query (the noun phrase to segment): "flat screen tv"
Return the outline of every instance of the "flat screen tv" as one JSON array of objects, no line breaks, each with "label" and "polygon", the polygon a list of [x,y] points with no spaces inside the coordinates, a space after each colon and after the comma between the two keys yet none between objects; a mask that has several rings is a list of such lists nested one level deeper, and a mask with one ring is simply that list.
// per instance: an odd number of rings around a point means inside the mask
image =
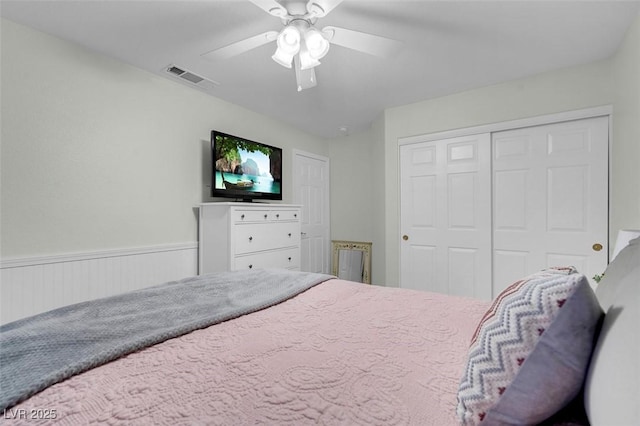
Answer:
[{"label": "flat screen tv", "polygon": [[262,200],[282,200],[282,149],[236,136],[213,130],[211,134],[211,141],[213,168],[211,190],[212,197],[225,197],[245,201]]}]

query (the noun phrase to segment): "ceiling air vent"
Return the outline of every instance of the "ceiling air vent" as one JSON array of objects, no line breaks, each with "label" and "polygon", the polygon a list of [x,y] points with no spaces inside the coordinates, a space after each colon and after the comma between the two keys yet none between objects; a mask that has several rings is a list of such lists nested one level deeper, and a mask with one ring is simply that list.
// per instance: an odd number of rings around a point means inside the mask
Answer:
[{"label": "ceiling air vent", "polygon": [[205,78],[201,76],[195,74],[183,68],[176,66],[172,64],[167,67],[166,70],[167,73],[179,79],[187,82],[192,85],[205,89],[212,89],[219,85],[219,83]]}]

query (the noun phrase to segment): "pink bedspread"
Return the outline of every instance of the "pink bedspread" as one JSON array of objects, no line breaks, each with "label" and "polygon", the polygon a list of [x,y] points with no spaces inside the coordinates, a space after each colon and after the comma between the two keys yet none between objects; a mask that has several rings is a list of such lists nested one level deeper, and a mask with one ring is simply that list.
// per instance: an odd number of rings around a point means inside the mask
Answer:
[{"label": "pink bedspread", "polygon": [[143,424],[191,425],[198,424],[227,425],[261,424],[430,425],[458,424],[455,417],[456,393],[471,336],[489,303],[422,292],[365,285],[339,280],[330,280],[276,306],[173,339],[99,367],[55,385],[4,413],[3,421],[30,424],[47,414],[56,420],[37,420],[38,425],[51,423],[85,425],[101,422],[117,425]]}]

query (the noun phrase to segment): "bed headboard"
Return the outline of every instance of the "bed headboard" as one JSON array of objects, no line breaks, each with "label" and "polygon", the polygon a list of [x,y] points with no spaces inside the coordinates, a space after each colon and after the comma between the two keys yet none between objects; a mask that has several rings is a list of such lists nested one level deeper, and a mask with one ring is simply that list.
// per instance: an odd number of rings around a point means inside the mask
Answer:
[{"label": "bed headboard", "polygon": [[591,361],[585,385],[585,406],[591,425],[635,424],[640,416],[640,334],[638,330],[640,323],[640,238],[636,238],[616,256],[606,269],[605,273],[596,290],[597,297],[606,315]]}]

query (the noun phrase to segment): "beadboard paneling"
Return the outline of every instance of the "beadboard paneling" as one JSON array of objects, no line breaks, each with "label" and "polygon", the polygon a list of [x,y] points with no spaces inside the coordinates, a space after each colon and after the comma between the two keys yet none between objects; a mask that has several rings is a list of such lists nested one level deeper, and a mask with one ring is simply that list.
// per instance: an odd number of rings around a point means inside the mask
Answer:
[{"label": "beadboard paneling", "polygon": [[185,244],[62,255],[3,260],[0,267],[0,323],[5,323],[63,306],[96,298],[109,296],[197,274],[197,243]]}]

